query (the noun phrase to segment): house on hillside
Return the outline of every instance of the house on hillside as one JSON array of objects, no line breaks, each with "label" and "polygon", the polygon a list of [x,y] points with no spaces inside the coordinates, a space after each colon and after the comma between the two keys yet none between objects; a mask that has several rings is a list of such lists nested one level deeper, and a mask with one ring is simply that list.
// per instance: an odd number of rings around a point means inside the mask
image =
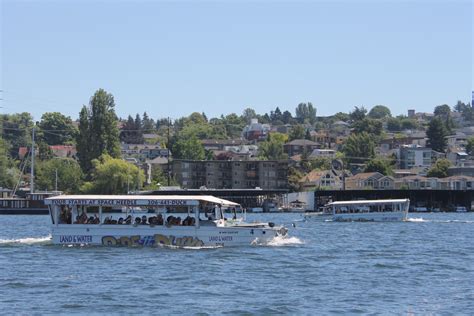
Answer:
[{"label": "house on hillside", "polygon": [[256,140],[265,140],[271,128],[269,124],[262,124],[258,122],[258,119],[251,119],[251,123],[249,125],[245,126],[242,132],[242,136],[246,139],[251,141]]},{"label": "house on hillside", "polygon": [[296,139],[294,140],[289,142],[285,144],[284,145],[284,152],[288,154],[290,157],[295,155],[302,154],[305,152],[309,154],[310,153],[312,153],[314,149],[320,148],[319,144],[310,140],[304,139]]},{"label": "house on hillside", "polygon": [[390,176],[385,176],[378,172],[369,172],[367,173],[360,173],[355,175],[351,177],[346,178],[345,183],[346,190],[352,190],[375,189],[393,189],[395,184],[394,178]]},{"label": "house on hillside", "polygon": [[342,190],[342,176],[337,173],[336,171],[332,170],[314,170],[310,172],[300,180],[300,183],[304,189],[304,190],[321,189]]}]

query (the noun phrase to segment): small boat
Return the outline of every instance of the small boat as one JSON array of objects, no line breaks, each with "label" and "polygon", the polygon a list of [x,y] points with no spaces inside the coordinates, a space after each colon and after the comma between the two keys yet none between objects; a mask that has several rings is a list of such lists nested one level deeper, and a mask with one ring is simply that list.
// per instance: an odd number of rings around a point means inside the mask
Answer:
[{"label": "small boat", "polygon": [[460,213],[464,213],[467,212],[467,208],[464,206],[456,206],[455,211],[456,212]]},{"label": "small boat", "polygon": [[318,211],[306,211],[304,214],[304,218],[307,219],[315,219],[322,220],[331,219],[333,214],[332,215],[332,210],[328,207],[327,206],[323,206],[318,209]]},{"label": "small boat", "polygon": [[[234,246],[256,244],[265,244],[277,236],[287,236],[288,229],[270,222],[245,222],[245,213],[236,212],[241,208],[239,204],[212,196],[146,195],[142,196],[134,195],[111,196],[103,195],[64,195],[45,199],[45,204],[48,205],[52,223],[52,240],[54,244],[70,245],[141,246],[201,247],[212,246]],[[119,209],[116,213],[110,211]],[[125,212],[120,208],[125,208]]]},{"label": "small boat", "polygon": [[331,209],[334,221],[378,221],[382,222],[391,221],[406,221],[409,208],[410,200],[408,199],[388,199],[386,200],[367,200],[345,201],[340,201],[328,203],[328,207]]}]

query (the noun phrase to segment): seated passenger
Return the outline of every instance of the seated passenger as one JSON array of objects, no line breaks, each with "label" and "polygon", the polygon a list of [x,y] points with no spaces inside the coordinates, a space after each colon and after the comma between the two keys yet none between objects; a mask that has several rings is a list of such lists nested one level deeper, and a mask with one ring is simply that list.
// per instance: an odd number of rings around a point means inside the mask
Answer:
[{"label": "seated passenger", "polygon": [[130,215],[128,215],[125,220],[125,224],[131,224],[132,218],[132,216]]},{"label": "seated passenger", "polygon": [[118,221],[118,224],[122,225],[124,222],[124,220],[121,216]]},{"label": "seated passenger", "polygon": [[141,222],[141,218],[140,217],[136,217],[135,220],[135,224],[140,224]]},{"label": "seated passenger", "polygon": [[111,220],[111,224],[117,224],[118,223],[117,220],[113,219]]},{"label": "seated passenger", "polygon": [[163,225],[163,218],[162,214],[159,214],[157,217],[157,225]]},{"label": "seated passenger", "polygon": [[147,218],[144,214],[141,219],[141,223],[142,225],[146,225],[147,223]]}]

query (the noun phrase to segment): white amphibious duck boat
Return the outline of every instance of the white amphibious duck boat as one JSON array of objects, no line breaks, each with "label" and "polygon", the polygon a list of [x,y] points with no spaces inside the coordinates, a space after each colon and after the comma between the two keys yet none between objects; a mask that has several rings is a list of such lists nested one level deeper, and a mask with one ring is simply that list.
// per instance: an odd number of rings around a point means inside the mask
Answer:
[{"label": "white amphibious duck boat", "polygon": [[48,205],[52,221],[52,239],[54,244],[79,245],[87,244],[113,246],[117,245],[128,246],[165,246],[188,247],[217,246],[233,246],[265,243],[277,236],[287,234],[287,228],[264,222],[248,223],[244,221],[244,213],[236,214],[240,208],[239,204],[212,196],[157,196],[149,195],[143,196],[125,195],[121,196],[111,195],[64,195],[45,199],[45,204]]},{"label": "white amphibious duck boat", "polygon": [[339,201],[328,203],[327,207],[332,210],[333,218],[334,221],[406,221],[409,208],[410,200],[408,199],[388,199],[386,200],[366,200],[344,201]]}]

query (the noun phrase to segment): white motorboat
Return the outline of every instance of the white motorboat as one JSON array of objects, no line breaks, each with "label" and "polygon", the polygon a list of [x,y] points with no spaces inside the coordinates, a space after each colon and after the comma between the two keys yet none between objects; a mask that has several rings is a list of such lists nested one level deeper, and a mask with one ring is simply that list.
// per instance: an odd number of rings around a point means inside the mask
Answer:
[{"label": "white motorboat", "polygon": [[[240,204],[211,196],[141,196],[125,195],[121,196],[83,195],[68,196],[64,195],[45,199],[45,204],[49,207],[52,223],[52,240],[54,244],[73,245],[100,245],[113,246],[117,245],[130,246],[164,246],[187,247],[218,246],[233,246],[265,243],[278,236],[287,234],[287,228],[268,222],[246,223],[244,217],[237,214]],[[125,208],[125,212],[113,213],[113,210]],[[227,219],[225,209],[230,211]],[[200,214],[205,214],[203,219]]]},{"label": "white motorboat", "polygon": [[342,201],[332,202],[327,205],[332,211],[334,221],[406,221],[409,208],[410,200],[408,199],[389,199],[387,200],[368,200]]}]

